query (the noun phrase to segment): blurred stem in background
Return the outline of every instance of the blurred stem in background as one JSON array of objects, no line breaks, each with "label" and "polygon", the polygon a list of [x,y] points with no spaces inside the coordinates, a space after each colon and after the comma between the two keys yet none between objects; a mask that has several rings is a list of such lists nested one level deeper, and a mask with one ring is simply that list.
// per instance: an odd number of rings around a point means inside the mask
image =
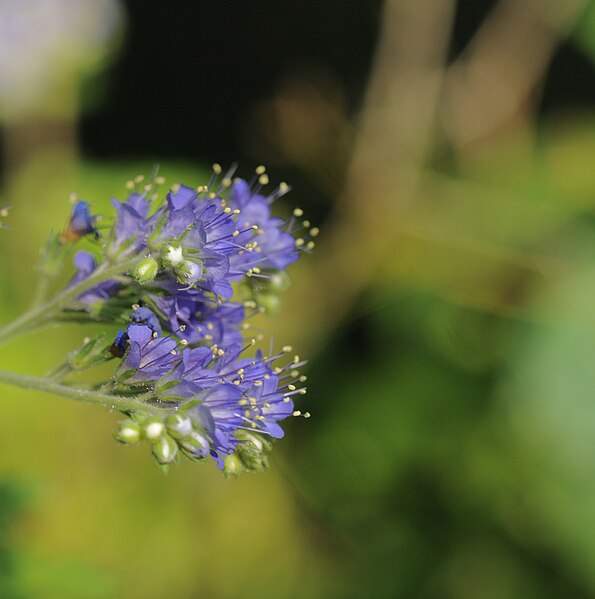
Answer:
[{"label": "blurred stem in background", "polygon": [[[345,187],[327,226],[322,247],[324,259],[318,262],[313,270],[303,273],[305,280],[298,280],[297,285],[318,290],[316,301],[290,306],[289,311],[298,310],[301,317],[293,319],[294,325],[289,335],[307,347],[310,331],[315,330],[323,336],[335,328],[353,306],[358,297],[378,275],[383,262],[394,248],[394,231],[404,212],[415,199],[421,171],[426,163],[433,136],[438,103],[443,82],[445,62],[455,1],[435,0],[419,3],[389,0],[385,5],[382,20],[382,30],[348,169]],[[301,327],[302,322],[310,322],[311,328]]]},{"label": "blurred stem in background", "polygon": [[[308,302],[288,297],[287,314],[300,314],[279,324],[292,329],[286,333],[309,350],[310,329],[300,325],[304,321],[324,337],[336,327],[366,290],[384,278],[433,289],[462,304],[497,313],[531,318],[522,304],[511,300],[507,281],[519,277],[535,283],[565,268],[563,262],[516,246],[492,241],[475,226],[474,217],[481,216],[482,198],[493,195],[494,229],[508,228],[521,200],[477,176],[477,163],[499,149],[505,132],[530,132],[539,98],[537,93],[552,56],[561,41],[572,30],[587,5],[587,0],[547,1],[502,0],[496,4],[461,55],[449,63],[447,59],[455,2],[443,1],[416,3],[392,0],[385,3],[378,46],[362,111],[354,127],[341,117],[338,107],[333,115],[333,126],[348,132],[337,137],[352,140],[351,156],[340,195],[326,224],[314,269],[301,269],[297,286],[316,291]],[[295,110],[297,98],[273,105],[271,109],[293,108],[286,118],[295,118],[293,125],[278,117],[280,146],[288,146],[303,137],[292,132],[308,128],[306,120],[317,110]],[[315,182],[329,181],[334,165],[305,162],[298,164]],[[432,163],[446,153],[459,171],[453,176],[439,172]],[[514,150],[525,152],[524,160],[533,160],[533,142],[530,138]],[[290,156],[313,156],[308,147],[282,152]],[[463,210],[456,230],[448,227],[448,220]],[[475,196],[474,211],[460,200]],[[553,208],[550,219],[558,216]]]}]

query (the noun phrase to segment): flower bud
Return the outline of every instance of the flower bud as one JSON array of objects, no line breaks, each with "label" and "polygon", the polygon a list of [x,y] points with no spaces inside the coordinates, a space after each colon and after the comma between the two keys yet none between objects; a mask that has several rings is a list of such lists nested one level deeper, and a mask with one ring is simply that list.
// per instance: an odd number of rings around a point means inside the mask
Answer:
[{"label": "flower bud", "polygon": [[227,478],[232,477],[239,476],[244,470],[243,464],[241,459],[234,453],[231,454],[224,457],[224,465],[223,470],[224,474]]},{"label": "flower bud", "polygon": [[267,453],[271,448],[271,443],[261,435],[247,431],[237,431],[236,436],[240,441],[237,446],[236,452],[245,469],[251,471],[260,471],[266,469],[269,465]]},{"label": "flower bud", "polygon": [[132,276],[139,284],[144,285],[153,281],[157,275],[159,270],[159,264],[154,258],[149,256],[140,261],[132,271]]},{"label": "flower bud", "polygon": [[160,438],[163,434],[165,430],[165,426],[161,419],[156,417],[153,417],[148,419],[143,423],[144,433],[147,439],[154,441]]},{"label": "flower bud", "polygon": [[185,455],[191,459],[197,460],[206,457],[210,451],[210,445],[207,439],[201,434],[195,431],[193,431],[190,435],[180,440],[180,446]]},{"label": "flower bud", "polygon": [[99,235],[95,227],[96,217],[91,215],[89,203],[83,201],[78,201],[74,206],[68,223],[64,231],[60,237],[60,242],[64,244],[68,242],[75,241],[81,237],[88,234],[93,234],[97,239]]},{"label": "flower bud", "polygon": [[125,420],[120,422],[117,430],[115,431],[114,436],[118,442],[126,444],[133,444],[139,442],[142,436],[141,429],[138,423],[132,420]]},{"label": "flower bud", "polygon": [[176,458],[178,447],[175,441],[168,435],[163,435],[153,444],[152,451],[155,458],[160,464],[169,464]]},{"label": "flower bud", "polygon": [[190,260],[185,260],[174,268],[174,273],[178,282],[185,285],[192,286],[196,284],[202,277],[203,271],[202,263],[197,259]]},{"label": "flower bud", "polygon": [[166,266],[174,268],[179,265],[183,263],[185,259],[183,253],[182,247],[178,244],[164,244],[161,249],[161,256],[164,266]]},{"label": "flower bud", "polygon": [[167,417],[165,421],[169,434],[175,438],[182,438],[191,434],[193,430],[192,426],[192,422],[189,417],[185,417],[179,414],[175,414]]},{"label": "flower bud", "polygon": [[177,281],[182,285],[191,286],[195,285],[203,276],[203,265],[200,259],[193,256],[188,258],[184,248],[178,244],[169,243],[163,245],[161,251],[161,259],[164,266],[172,269]]}]

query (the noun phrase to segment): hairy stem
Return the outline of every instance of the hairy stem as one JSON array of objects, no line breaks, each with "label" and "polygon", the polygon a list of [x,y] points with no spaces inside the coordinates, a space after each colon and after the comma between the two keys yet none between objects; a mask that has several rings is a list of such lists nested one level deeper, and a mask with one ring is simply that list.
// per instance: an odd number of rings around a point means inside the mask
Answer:
[{"label": "hairy stem", "polygon": [[102,282],[116,277],[128,271],[135,265],[140,258],[137,256],[126,261],[111,265],[104,264],[100,266],[88,277],[79,283],[68,288],[44,304],[32,308],[10,323],[0,329],[0,345],[20,336],[45,326],[57,318],[62,310],[80,295]]},{"label": "hairy stem", "polygon": [[141,401],[149,396],[145,394],[135,397],[127,397],[110,395],[100,392],[71,387],[54,382],[47,378],[9,372],[0,370],[0,382],[26,389],[45,392],[82,402],[99,405],[118,410],[141,410],[154,414],[162,414],[171,408],[161,407],[147,404]]}]

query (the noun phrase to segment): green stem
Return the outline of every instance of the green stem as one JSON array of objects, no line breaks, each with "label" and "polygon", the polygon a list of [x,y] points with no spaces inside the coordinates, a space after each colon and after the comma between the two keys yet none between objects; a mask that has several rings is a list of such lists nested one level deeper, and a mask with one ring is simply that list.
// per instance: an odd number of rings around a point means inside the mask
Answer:
[{"label": "green stem", "polygon": [[14,373],[0,370],[0,382],[11,385],[31,390],[35,390],[53,394],[78,401],[107,407],[112,409],[123,410],[141,410],[154,414],[162,415],[171,408],[160,407],[143,403],[142,399],[148,398],[148,393],[135,397],[114,396],[99,392],[86,390],[68,386],[53,382],[46,378]]},{"label": "green stem", "polygon": [[91,275],[76,285],[68,288],[43,305],[35,306],[10,323],[0,329],[0,346],[12,339],[47,325],[58,316],[60,312],[81,294],[102,282],[116,277],[125,273],[138,262],[139,257],[137,256],[126,261],[109,266],[105,263],[97,268]]}]

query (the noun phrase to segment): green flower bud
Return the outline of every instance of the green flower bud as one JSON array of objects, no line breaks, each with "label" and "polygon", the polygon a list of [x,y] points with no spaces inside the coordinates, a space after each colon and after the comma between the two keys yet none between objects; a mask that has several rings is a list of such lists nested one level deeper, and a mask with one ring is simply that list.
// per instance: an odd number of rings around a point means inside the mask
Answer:
[{"label": "green flower bud", "polygon": [[151,417],[144,421],[143,424],[144,433],[147,439],[154,441],[160,438],[164,434],[165,430],[165,426],[163,422],[160,418],[156,417]]},{"label": "green flower bud", "polygon": [[241,441],[237,447],[236,452],[246,470],[253,471],[260,471],[266,469],[269,465],[267,453],[271,448],[271,443],[261,435],[247,431],[239,431],[236,435]]},{"label": "green flower bud", "polygon": [[152,451],[155,458],[159,464],[168,464],[175,460],[178,451],[178,447],[175,441],[168,435],[163,435],[153,444]]},{"label": "green flower bud", "polygon": [[224,457],[224,466],[223,470],[224,474],[227,478],[239,476],[244,470],[243,464],[241,459],[234,453],[233,453]]},{"label": "green flower bud", "polygon": [[202,261],[197,257],[197,251],[184,248],[177,243],[165,243],[161,249],[161,259],[164,266],[172,269],[177,280],[180,284],[192,287],[202,278],[204,269]]},{"label": "green flower bud", "polygon": [[137,443],[141,440],[142,434],[141,428],[138,423],[132,420],[125,420],[120,422],[117,430],[115,431],[114,436],[118,442],[126,444],[132,444]]},{"label": "green flower bud", "polygon": [[210,449],[210,445],[205,436],[193,430],[190,435],[184,438],[179,441],[180,447],[183,453],[190,459],[194,461],[199,461],[206,457],[209,453]]},{"label": "green flower bud", "polygon": [[163,264],[166,266],[174,268],[183,263],[185,260],[183,249],[179,244],[168,244],[163,245],[161,249],[161,256]]},{"label": "green flower bud", "polygon": [[189,417],[179,414],[175,414],[167,417],[165,421],[169,434],[176,439],[185,437],[191,434],[193,429],[191,420]]},{"label": "green flower bud", "polygon": [[157,275],[159,270],[159,264],[153,257],[146,257],[138,263],[132,272],[132,276],[139,284],[144,285],[153,281]]}]

